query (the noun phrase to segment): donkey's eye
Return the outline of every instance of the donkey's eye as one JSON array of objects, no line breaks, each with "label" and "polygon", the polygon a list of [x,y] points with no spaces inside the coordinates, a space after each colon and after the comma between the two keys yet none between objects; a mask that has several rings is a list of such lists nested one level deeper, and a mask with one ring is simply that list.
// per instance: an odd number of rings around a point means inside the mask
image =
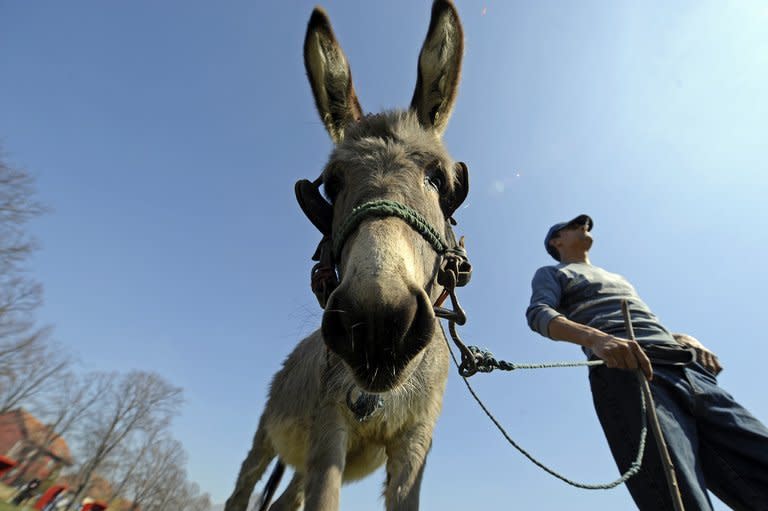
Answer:
[{"label": "donkey's eye", "polygon": [[426,177],[426,182],[431,186],[437,191],[440,192],[442,189],[444,183],[442,177],[438,175],[434,175],[436,176],[430,176]]},{"label": "donkey's eye", "polygon": [[342,187],[341,179],[336,176],[329,176],[325,181],[323,185],[324,192],[327,198],[332,204],[336,199]]},{"label": "donkey's eye", "polygon": [[433,164],[427,169],[425,177],[425,182],[432,187],[439,193],[443,193],[446,181],[445,176],[439,164]]}]

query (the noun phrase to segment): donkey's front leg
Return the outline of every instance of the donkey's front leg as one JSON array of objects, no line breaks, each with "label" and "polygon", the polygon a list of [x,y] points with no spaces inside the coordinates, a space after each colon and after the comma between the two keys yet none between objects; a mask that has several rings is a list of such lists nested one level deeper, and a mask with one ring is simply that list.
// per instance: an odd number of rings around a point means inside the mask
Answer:
[{"label": "donkey's front leg", "polygon": [[339,509],[339,499],[346,458],[348,434],[347,427],[337,403],[328,402],[321,404],[314,419],[309,440],[310,445],[305,478],[305,494],[306,500],[305,511],[335,511]]},{"label": "donkey's front leg", "polygon": [[402,435],[392,444],[387,446],[387,482],[385,491],[386,510],[391,511],[416,511],[419,507],[419,492],[427,454],[431,446],[431,441],[433,425],[418,425],[406,434]]}]

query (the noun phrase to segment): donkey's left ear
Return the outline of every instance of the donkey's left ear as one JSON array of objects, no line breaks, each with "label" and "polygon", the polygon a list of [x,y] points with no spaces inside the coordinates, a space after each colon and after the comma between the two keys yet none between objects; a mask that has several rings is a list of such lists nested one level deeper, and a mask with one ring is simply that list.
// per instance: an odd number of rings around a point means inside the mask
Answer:
[{"label": "donkey's left ear", "polygon": [[304,56],[305,66],[320,117],[333,141],[338,144],[343,138],[346,127],[362,117],[362,111],[353,85],[351,73],[347,58],[337,40],[332,29],[328,16],[321,8],[316,7],[311,16],[307,29],[304,45]]},{"label": "donkey's left ear", "polygon": [[433,4],[430,24],[427,35],[419,56],[417,82],[410,108],[416,111],[422,125],[433,128],[440,136],[446,128],[456,98],[460,77],[463,52],[463,31],[457,11],[450,0],[435,0]]}]

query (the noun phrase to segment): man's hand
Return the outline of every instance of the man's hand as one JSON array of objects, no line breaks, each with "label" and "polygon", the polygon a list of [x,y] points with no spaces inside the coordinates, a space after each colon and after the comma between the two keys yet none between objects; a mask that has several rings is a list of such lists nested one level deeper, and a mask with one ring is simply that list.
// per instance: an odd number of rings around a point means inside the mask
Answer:
[{"label": "man's hand", "polygon": [[641,369],[649,381],[653,378],[653,371],[650,361],[637,342],[615,337],[605,333],[597,329],[568,320],[565,316],[559,316],[550,321],[548,329],[549,336],[553,339],[571,342],[590,349],[595,355],[605,362],[606,366],[610,368],[618,368],[632,370]]},{"label": "man's hand", "polygon": [[595,355],[604,361],[607,367],[631,370],[641,369],[649,381],[653,379],[653,372],[650,360],[637,342],[616,337],[602,333],[597,335],[589,347]]},{"label": "man's hand", "polygon": [[699,342],[696,338],[686,334],[675,333],[673,336],[678,343],[693,348],[696,352],[698,362],[715,375],[718,375],[723,369],[716,355]]}]

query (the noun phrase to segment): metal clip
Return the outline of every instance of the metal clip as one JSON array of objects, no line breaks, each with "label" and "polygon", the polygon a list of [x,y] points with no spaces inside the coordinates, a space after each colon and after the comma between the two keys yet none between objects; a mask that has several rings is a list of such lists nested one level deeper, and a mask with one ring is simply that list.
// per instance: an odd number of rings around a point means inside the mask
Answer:
[{"label": "metal clip", "polygon": [[465,324],[467,319],[465,312],[458,302],[456,295],[454,290],[448,290],[447,287],[443,294],[447,293],[450,298],[452,310],[435,304],[433,308],[436,317],[448,320],[451,322],[461,325]]},{"label": "metal clip", "polygon": [[458,370],[461,376],[467,378],[477,373],[478,371],[477,361],[475,355],[462,341],[456,331],[455,324],[453,323],[449,323],[449,332],[455,345],[457,346],[461,354],[461,363]]}]

